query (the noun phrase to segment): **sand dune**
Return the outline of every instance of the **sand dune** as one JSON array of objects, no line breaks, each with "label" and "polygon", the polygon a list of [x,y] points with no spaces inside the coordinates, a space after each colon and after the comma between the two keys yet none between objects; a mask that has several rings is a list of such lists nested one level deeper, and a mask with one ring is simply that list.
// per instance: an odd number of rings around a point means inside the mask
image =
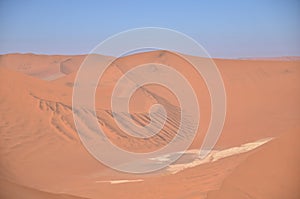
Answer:
[{"label": "sand dune", "polygon": [[0,55],[0,64],[2,67],[6,67],[20,72],[28,75],[36,77],[41,79],[50,80],[56,79],[65,75],[73,72],[77,70],[84,59],[85,55],[74,56],[62,55],[46,55],[24,54],[10,54],[6,55]]},{"label": "sand dune", "polygon": [[[206,164],[197,164],[173,175],[163,171],[143,176],[120,173],[110,169],[95,160],[82,145],[75,130],[71,108],[72,100],[72,91],[77,69],[85,56],[50,56],[26,54],[27,55],[13,54],[0,57],[0,161],[0,175],[4,180],[3,187],[11,193],[18,194],[24,193],[24,198],[35,198],[35,194],[43,198],[67,197],[60,194],[65,194],[88,198],[169,198],[191,198],[196,197],[205,198],[208,191],[219,189],[223,180],[226,179],[220,191],[209,197],[219,197],[229,191],[232,184],[241,182],[241,188],[246,179],[257,179],[261,182],[269,177],[268,173],[253,177],[241,175],[241,173],[260,169],[269,170],[263,164],[271,168],[273,163],[277,165],[272,175],[276,177],[276,183],[262,186],[266,194],[271,193],[274,187],[281,185],[278,181],[282,178],[284,183],[292,178],[292,171],[296,172],[295,167],[285,167],[285,163],[276,158],[287,157],[291,165],[299,166],[298,155],[289,150],[288,146],[297,148],[295,143],[296,137],[283,138],[288,130],[295,127],[290,134],[297,134],[300,118],[299,111],[300,61],[230,60],[215,59],[224,80],[228,99],[227,116],[223,132],[215,148],[218,152],[214,157],[217,161],[212,161]],[[110,94],[117,80],[129,69],[144,62],[164,63],[173,66],[188,77],[195,89],[201,106],[201,124],[190,150],[199,149],[209,124],[210,112],[209,94],[203,80],[184,62],[164,51],[156,51],[127,56],[118,60],[110,66],[97,89],[96,98],[96,109],[98,122],[112,142],[123,148],[137,152],[151,151],[166,145],[176,133],[179,122],[178,101],[168,90],[151,85],[145,86],[134,94],[130,110],[135,122],[144,125],[149,122],[148,109],[153,103],[162,103],[169,111],[170,117],[162,131],[158,135],[146,140],[134,138],[121,131],[115,123],[110,108]],[[247,153],[232,155],[232,150],[225,150],[270,137],[275,138],[265,145]],[[285,194],[287,189],[295,195],[299,192],[292,187],[298,183],[295,179],[283,190],[276,188],[276,194]],[[175,165],[187,161],[184,155]],[[251,193],[260,194],[253,188],[246,189]],[[202,58],[193,57],[201,63]],[[287,150],[275,150],[279,147]],[[45,192],[52,193],[49,197]],[[12,192],[7,188],[12,186]],[[144,181],[134,182],[138,179]],[[102,181],[108,183],[96,183]]]},{"label": "sand dune", "polygon": [[246,198],[262,198],[271,199],[288,198],[295,199],[300,197],[299,187],[300,183],[300,157],[299,153],[300,147],[298,142],[300,129],[296,129],[291,131],[288,131],[277,139],[267,144],[254,154],[250,156],[234,170],[232,174],[226,178],[221,187],[220,190],[210,193],[208,199],[219,198]]}]

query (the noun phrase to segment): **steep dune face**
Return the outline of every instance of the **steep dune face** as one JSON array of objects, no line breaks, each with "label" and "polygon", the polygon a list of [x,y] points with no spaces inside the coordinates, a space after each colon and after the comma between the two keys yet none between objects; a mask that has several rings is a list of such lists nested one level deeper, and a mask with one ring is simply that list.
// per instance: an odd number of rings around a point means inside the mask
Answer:
[{"label": "steep dune face", "polygon": [[[167,175],[161,171],[152,175],[140,176],[121,173],[111,170],[94,159],[83,146],[77,134],[73,120],[72,109],[72,93],[77,70],[84,57],[79,58],[59,56],[21,55],[3,55],[0,59],[0,171],[0,176],[6,180],[18,184],[53,193],[64,193],[91,198],[99,198],[100,194],[106,198],[132,198],[131,192],[137,198],[175,198],[205,197],[207,191],[218,189],[224,178],[232,172],[249,154],[237,155],[189,168],[173,175]],[[224,129],[215,149],[221,151],[266,138],[280,136],[293,127],[299,126],[300,116],[299,112],[300,66],[300,61],[268,61],[224,60],[216,59],[215,61],[223,77],[227,95],[227,115]],[[110,108],[111,93],[117,81],[125,72],[142,63],[149,62],[160,63],[172,66],[186,76],[196,91],[200,106],[201,116],[200,127],[191,149],[198,149],[203,141],[210,118],[210,108],[209,94],[204,82],[189,65],[171,54],[161,51],[154,51],[120,58],[109,67],[100,81],[96,94],[96,109],[99,126],[104,129],[107,136],[112,142],[125,149],[137,152],[145,152],[154,150],[165,145],[173,138],[177,131],[179,122],[179,104],[172,92],[164,88],[153,85],[144,86],[135,93],[130,102],[130,113],[136,123],[143,126],[149,122],[148,108],[153,104],[162,103],[170,112],[170,116],[159,136],[155,136],[147,140],[136,139],[123,132],[116,124]],[[52,81],[44,81],[39,78],[48,77],[56,73],[59,66],[51,64],[53,60],[64,61],[64,76]],[[132,180],[132,183],[110,184],[111,180],[120,181]],[[28,69],[17,68],[24,63],[30,63],[32,67]],[[14,56],[13,60],[4,56]],[[202,58],[193,57],[200,62]],[[254,159],[252,164],[260,159]],[[267,147],[258,150],[264,151]],[[276,155],[270,151],[270,155]]]},{"label": "steep dune face", "polygon": [[244,61],[222,60],[216,60],[224,79],[225,86],[227,93],[227,118],[219,143],[221,146],[225,143],[237,144],[243,140],[243,142],[255,141],[253,139],[263,136],[266,137],[272,137],[277,136],[291,127],[298,126],[300,105],[296,102],[300,100],[299,90],[300,88],[300,62],[264,61]]},{"label": "steep dune face", "polygon": [[251,198],[277,199],[284,198],[296,199],[300,197],[300,193],[299,189],[300,183],[300,153],[299,155],[300,147],[299,143],[300,133],[300,129],[294,129],[296,130],[286,132],[277,139],[262,147],[255,153],[250,156],[240,165],[235,169],[231,175],[226,178],[221,187],[220,190],[210,193],[208,199],[221,198],[238,198],[242,199]]},{"label": "steep dune face", "polygon": [[[286,130],[286,126],[292,126],[296,125],[300,119],[299,112],[298,114],[300,97],[298,90],[300,89],[300,61],[247,60],[230,60],[214,59],[222,75],[224,81],[227,97],[227,115],[223,132],[217,146],[224,148],[254,141],[268,137],[272,137],[277,135]],[[201,117],[200,126],[197,139],[200,142],[192,144],[194,147],[199,145],[203,138],[207,129],[210,118],[210,98],[204,81],[196,73],[190,65],[170,53],[162,51],[155,51],[124,57],[119,59],[111,65],[101,79],[96,94],[96,107],[100,109],[110,110],[110,105],[111,93],[118,79],[127,71],[140,64],[149,62],[156,63],[165,64],[173,67],[189,79],[195,90],[198,98],[201,112]],[[131,109],[135,112],[143,113],[148,112],[149,107],[156,102],[164,103],[162,97],[167,98],[167,103],[178,106],[176,99],[169,91],[152,85],[148,85],[139,90],[133,97]],[[59,85],[67,85],[72,88],[76,73],[74,73],[57,80],[53,83]],[[194,57],[192,58],[201,63],[201,58]]]}]

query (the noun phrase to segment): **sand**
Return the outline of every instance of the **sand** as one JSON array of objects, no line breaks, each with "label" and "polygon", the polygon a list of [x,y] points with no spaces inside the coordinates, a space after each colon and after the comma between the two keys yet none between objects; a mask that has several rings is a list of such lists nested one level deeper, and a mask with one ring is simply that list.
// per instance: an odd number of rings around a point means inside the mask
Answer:
[{"label": "sand", "polygon": [[[272,140],[272,138],[267,138],[269,139],[259,140],[255,142],[247,143],[240,146],[222,150],[214,150],[209,153],[208,156],[203,159],[199,158],[194,159],[190,162],[189,163],[175,164],[170,165],[167,169],[171,174],[175,174],[188,168],[192,168],[198,166],[202,164],[206,164],[212,162],[213,162],[232,156],[248,152],[257,148]],[[195,158],[199,154],[199,150],[189,150],[184,153],[186,153],[190,155],[193,154]]]},{"label": "sand", "polygon": [[208,199],[215,198],[262,198],[271,199],[288,198],[295,199],[300,197],[299,187],[300,183],[300,169],[299,165],[300,161],[299,149],[300,149],[298,141],[300,129],[296,129],[291,131],[288,131],[277,139],[265,145],[256,153],[250,156],[242,163],[226,178],[221,187],[220,190],[209,193]]},{"label": "sand", "polygon": [[[25,54],[10,54],[0,56],[0,161],[0,175],[3,186],[0,186],[0,193],[6,194],[5,198],[33,198],[77,198],[205,198],[208,193],[208,198],[233,198],[239,196],[244,197],[242,193],[259,198],[275,198],[280,195],[282,199],[300,195],[295,187],[299,185],[299,174],[296,168],[300,168],[299,154],[297,148],[300,119],[300,92],[300,62],[294,59],[284,60],[236,60],[214,59],[223,77],[227,95],[227,116],[222,134],[214,149],[217,152],[213,158],[217,161],[210,161],[205,164],[197,164],[172,174],[167,169],[146,175],[136,175],[117,172],[100,163],[89,154],[83,146],[76,132],[72,115],[72,91],[77,70],[85,56],[56,56]],[[104,128],[107,136],[120,147],[137,152],[151,151],[166,145],[176,133],[178,126],[178,113],[175,112],[160,134],[146,141],[128,136],[117,127],[109,111],[110,93],[119,77],[131,68],[141,63],[150,61],[171,65],[187,76],[196,91],[201,111],[201,123],[195,140],[189,150],[199,149],[204,137],[209,123],[210,113],[209,95],[203,79],[184,63],[165,51],[156,51],[127,56],[114,63],[106,72],[96,93],[96,107],[100,127]],[[178,101],[168,90],[151,85],[137,91],[131,101],[131,110],[136,122],[146,123],[148,108],[154,103],[161,103],[168,107],[178,107]],[[260,140],[274,138],[253,150],[241,150],[245,153],[232,153],[232,150]],[[186,161],[185,156],[173,165],[177,165]],[[204,59],[193,57],[200,62]]]}]

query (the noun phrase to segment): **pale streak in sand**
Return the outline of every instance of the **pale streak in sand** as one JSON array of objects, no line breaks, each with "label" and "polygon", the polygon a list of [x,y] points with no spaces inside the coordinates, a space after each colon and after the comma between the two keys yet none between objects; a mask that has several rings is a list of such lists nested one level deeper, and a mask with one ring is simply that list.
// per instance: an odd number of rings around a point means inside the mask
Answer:
[{"label": "pale streak in sand", "polygon": [[[255,149],[265,144],[273,139],[274,138],[267,138],[253,142],[244,144],[243,145],[222,150],[215,150],[211,151],[207,157],[203,159],[196,159],[191,162],[188,163],[178,164],[169,165],[166,170],[168,172],[171,174],[175,174],[186,169],[198,166],[202,164],[213,162],[217,161],[221,159],[235,155],[241,154]],[[102,183],[119,184],[126,183],[141,182],[145,180],[141,179],[134,179],[132,180],[120,180],[100,181],[96,181],[96,183]],[[189,150],[184,153],[196,154],[199,153],[199,150]],[[153,159],[161,160],[162,161],[167,161],[166,157],[162,156]]]},{"label": "pale streak in sand", "polygon": [[128,183],[137,182],[141,182],[145,180],[142,179],[137,179],[133,180],[118,180],[104,181],[96,181],[96,183],[104,183],[117,184]]},{"label": "pale streak in sand", "polygon": [[[188,168],[190,168],[203,164],[207,163],[214,162],[221,159],[235,155],[241,154],[255,149],[265,144],[273,139],[274,138],[267,138],[253,142],[244,144],[243,145],[222,150],[215,150],[211,151],[207,157],[203,159],[195,159],[194,161],[187,163],[181,164],[177,164],[169,165],[167,169],[167,171],[173,174],[177,173],[184,170]],[[197,150],[189,150],[185,153],[189,153],[196,154],[200,152]]]}]

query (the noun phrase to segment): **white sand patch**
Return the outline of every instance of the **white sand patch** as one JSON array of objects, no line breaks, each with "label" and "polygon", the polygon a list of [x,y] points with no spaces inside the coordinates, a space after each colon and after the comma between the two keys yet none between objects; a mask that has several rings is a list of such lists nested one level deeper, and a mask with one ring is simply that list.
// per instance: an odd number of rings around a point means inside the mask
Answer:
[{"label": "white sand patch", "polygon": [[[224,158],[243,153],[253,150],[260,146],[261,146],[266,143],[273,139],[274,138],[267,138],[265,139],[259,140],[255,142],[249,143],[244,144],[238,147],[234,147],[220,151],[216,150],[211,151],[207,157],[203,159],[196,159],[191,162],[182,164],[179,164],[169,165],[167,169],[171,174],[174,174],[179,172],[188,168],[191,168],[205,163],[214,162]],[[185,153],[192,153],[196,154],[200,152],[197,150],[190,150]]]},{"label": "white sand patch", "polygon": [[141,182],[145,180],[141,179],[136,179],[134,180],[118,180],[104,181],[96,181],[96,183],[103,183],[118,184],[126,183]]},{"label": "white sand patch", "polygon": [[167,155],[163,155],[158,157],[152,158],[148,158],[151,160],[162,162],[169,161],[170,160],[170,156],[172,155],[169,154],[165,154]]},{"label": "white sand patch", "polygon": [[65,74],[61,72],[58,72],[56,73],[43,78],[41,79],[48,81],[56,80],[56,79],[66,76]]}]

